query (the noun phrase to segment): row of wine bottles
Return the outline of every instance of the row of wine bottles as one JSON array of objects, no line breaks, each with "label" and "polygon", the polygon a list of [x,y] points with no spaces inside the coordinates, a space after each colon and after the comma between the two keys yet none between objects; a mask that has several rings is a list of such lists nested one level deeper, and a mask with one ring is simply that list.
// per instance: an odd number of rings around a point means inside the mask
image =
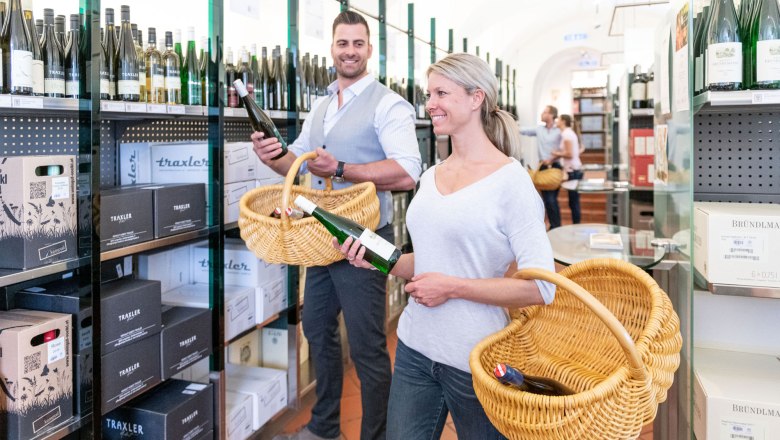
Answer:
[{"label": "row of wine bottles", "polygon": [[717,91],[725,91],[751,89],[780,89],[780,9],[777,0],[741,0],[738,13],[732,0],[704,0],[698,5],[694,23],[694,30],[692,40],[694,61],[694,93],[701,93],[708,90]]},{"label": "row of wine bottles", "polygon": [[654,95],[655,88],[654,81],[654,74],[652,70],[650,70],[646,73],[642,73],[640,65],[634,65],[634,74],[630,88],[631,92],[631,107],[634,109],[653,108],[655,100]]}]

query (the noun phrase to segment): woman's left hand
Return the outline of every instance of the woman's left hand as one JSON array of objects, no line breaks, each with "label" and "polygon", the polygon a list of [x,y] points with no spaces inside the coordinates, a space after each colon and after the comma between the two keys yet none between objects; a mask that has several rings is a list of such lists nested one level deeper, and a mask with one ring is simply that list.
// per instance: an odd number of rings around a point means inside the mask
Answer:
[{"label": "woman's left hand", "polygon": [[442,273],[429,272],[414,276],[410,281],[406,283],[405,289],[416,303],[428,307],[435,307],[444,303],[449,299],[453,297],[453,292],[457,291],[457,278],[442,274]]}]

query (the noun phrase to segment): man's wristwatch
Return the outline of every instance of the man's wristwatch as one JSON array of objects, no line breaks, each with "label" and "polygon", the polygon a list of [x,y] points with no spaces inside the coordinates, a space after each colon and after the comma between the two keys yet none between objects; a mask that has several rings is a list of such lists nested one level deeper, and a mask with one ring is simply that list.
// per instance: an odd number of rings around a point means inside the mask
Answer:
[{"label": "man's wristwatch", "polygon": [[345,182],[345,180],[343,176],[345,162],[341,161],[338,161],[337,168],[334,175],[331,178],[332,181],[336,183],[341,183]]}]

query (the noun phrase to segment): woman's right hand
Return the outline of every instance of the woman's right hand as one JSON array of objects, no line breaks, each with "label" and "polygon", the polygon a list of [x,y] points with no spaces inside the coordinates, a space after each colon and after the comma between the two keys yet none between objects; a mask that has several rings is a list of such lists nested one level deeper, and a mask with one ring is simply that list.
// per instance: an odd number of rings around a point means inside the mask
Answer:
[{"label": "woman's right hand", "polygon": [[332,243],[335,249],[342,253],[345,257],[349,264],[360,268],[376,270],[374,266],[363,258],[365,254],[366,248],[362,246],[360,240],[355,240],[351,237],[348,237],[343,244],[339,244],[337,239],[333,236]]}]

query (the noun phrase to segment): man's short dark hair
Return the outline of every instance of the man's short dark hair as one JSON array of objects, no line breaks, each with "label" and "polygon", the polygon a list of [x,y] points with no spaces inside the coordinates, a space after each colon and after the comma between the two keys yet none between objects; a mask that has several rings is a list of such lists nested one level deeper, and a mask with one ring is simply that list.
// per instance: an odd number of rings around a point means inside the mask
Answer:
[{"label": "man's short dark hair", "polygon": [[344,24],[345,25],[353,25],[362,24],[366,29],[367,34],[370,39],[370,32],[369,27],[364,17],[358,13],[350,10],[339,12],[333,22],[333,35],[335,35],[335,31],[338,25]]},{"label": "man's short dark hair", "polygon": [[553,117],[554,119],[558,117],[558,110],[555,106],[549,105],[548,104],[547,108],[549,112]]}]

